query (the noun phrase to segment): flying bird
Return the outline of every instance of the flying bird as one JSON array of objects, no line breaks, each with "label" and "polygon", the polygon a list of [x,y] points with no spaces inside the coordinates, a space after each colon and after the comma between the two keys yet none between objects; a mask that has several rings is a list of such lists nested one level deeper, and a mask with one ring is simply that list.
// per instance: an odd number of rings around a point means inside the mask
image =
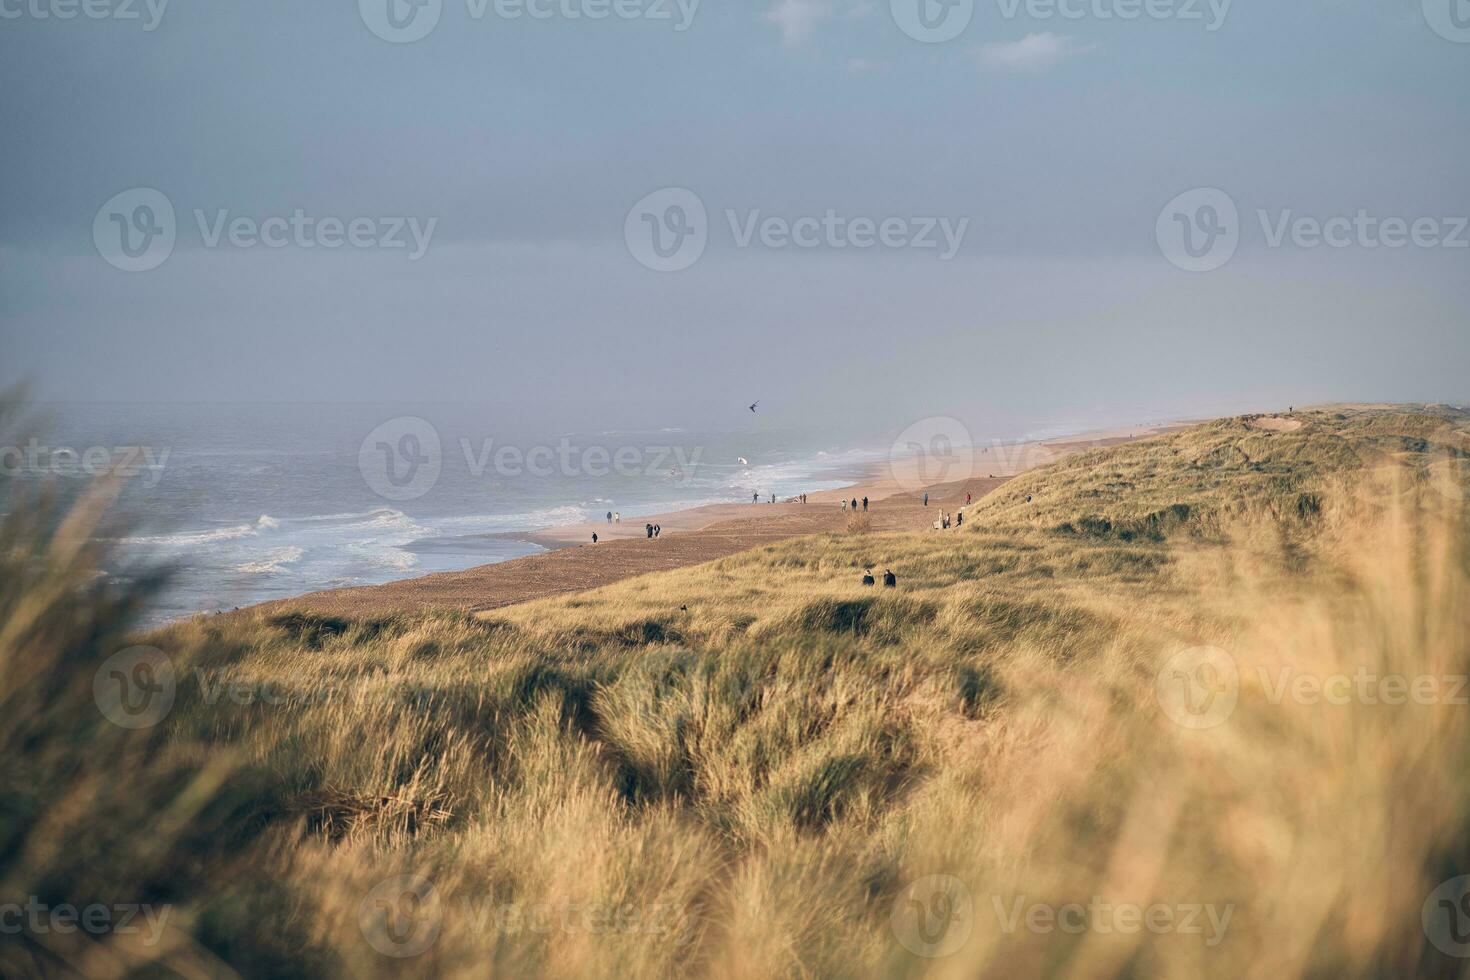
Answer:
[{"label": "flying bird", "polygon": [[740,465],[745,466],[749,465],[747,458],[743,457],[738,457],[738,461]]},{"label": "flying bird", "polygon": [[749,409],[752,413],[756,413],[759,402],[758,400],[749,406]]}]

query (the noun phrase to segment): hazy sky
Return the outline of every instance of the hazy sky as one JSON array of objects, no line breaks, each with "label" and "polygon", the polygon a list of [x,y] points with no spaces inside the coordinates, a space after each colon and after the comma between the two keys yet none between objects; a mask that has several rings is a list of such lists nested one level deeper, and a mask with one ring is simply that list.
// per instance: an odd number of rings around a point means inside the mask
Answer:
[{"label": "hazy sky", "polygon": [[[469,400],[545,404],[605,421],[703,425],[757,397],[777,419],[898,418],[917,413],[1166,414],[1335,399],[1470,400],[1470,0],[974,0],[922,0],[682,0],[256,0],[250,3],[142,0],[0,0],[0,382],[32,376],[48,397],[136,400]],[[1302,217],[1328,225],[1333,244],[1320,243]]]}]

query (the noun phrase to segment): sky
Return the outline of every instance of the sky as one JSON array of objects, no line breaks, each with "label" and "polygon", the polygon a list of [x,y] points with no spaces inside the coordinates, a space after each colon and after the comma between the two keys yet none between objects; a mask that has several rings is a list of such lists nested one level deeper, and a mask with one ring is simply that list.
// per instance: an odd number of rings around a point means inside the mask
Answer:
[{"label": "sky", "polygon": [[138,401],[489,401],[614,424],[711,425],[758,398],[774,420],[806,423],[999,413],[1036,419],[1179,417],[1336,400],[1470,401],[1470,0],[475,0],[265,0],[231,5],[183,0],[0,0],[0,385],[31,378],[42,398]]}]

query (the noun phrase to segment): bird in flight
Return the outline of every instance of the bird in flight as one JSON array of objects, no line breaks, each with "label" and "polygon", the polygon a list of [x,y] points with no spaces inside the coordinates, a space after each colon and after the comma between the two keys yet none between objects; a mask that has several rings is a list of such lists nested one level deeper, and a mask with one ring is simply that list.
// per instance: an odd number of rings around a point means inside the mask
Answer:
[{"label": "bird in flight", "polygon": [[756,413],[759,402],[758,400],[749,406],[749,409],[752,413]]}]

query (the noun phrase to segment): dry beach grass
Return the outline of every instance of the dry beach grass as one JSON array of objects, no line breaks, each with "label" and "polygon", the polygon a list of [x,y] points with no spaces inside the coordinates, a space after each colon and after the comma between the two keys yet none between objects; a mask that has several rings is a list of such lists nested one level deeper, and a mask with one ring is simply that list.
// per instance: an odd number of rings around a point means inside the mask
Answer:
[{"label": "dry beach grass", "polygon": [[[1463,971],[1430,893],[1470,868],[1466,770],[1470,714],[1451,688],[1470,671],[1470,601],[1463,493],[1470,419],[1449,409],[1347,408],[1294,413],[1295,429],[1234,418],[1070,457],[1014,479],[974,506],[963,530],[942,533],[841,527],[586,591],[488,610],[342,616],[280,608],[179,624],[139,639],[124,633],[140,589],[98,580],[83,509],[58,528],[39,501],[14,501],[4,524],[4,626],[0,630],[0,734],[9,764],[0,789],[0,901],[145,902],[170,910],[161,936],[23,931],[0,946],[0,974],[366,976],[1458,976]],[[177,680],[171,708],[153,727],[125,730],[100,715],[92,682],[104,660],[135,641],[162,650]],[[1436,697],[1316,697],[1296,678],[1436,678]],[[868,567],[899,572],[894,592],[858,584]]]}]

